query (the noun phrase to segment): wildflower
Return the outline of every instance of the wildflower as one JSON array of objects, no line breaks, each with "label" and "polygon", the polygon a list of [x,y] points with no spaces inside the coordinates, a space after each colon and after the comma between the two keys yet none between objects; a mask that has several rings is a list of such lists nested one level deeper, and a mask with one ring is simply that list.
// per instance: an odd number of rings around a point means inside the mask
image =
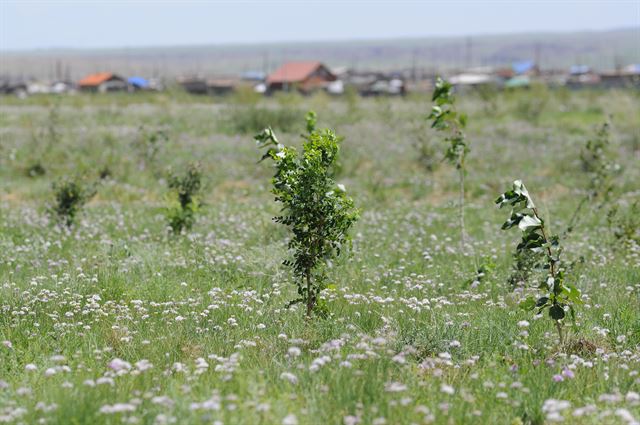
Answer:
[{"label": "wildflower", "polygon": [[630,391],[626,394],[625,400],[629,403],[640,403],[640,394],[636,392]]},{"label": "wildflower", "polygon": [[283,372],[280,376],[280,378],[288,381],[292,384],[294,385],[298,383],[298,379],[294,374],[287,372]]},{"label": "wildflower", "polygon": [[446,384],[442,384],[440,389],[441,391],[442,392],[446,394],[453,395],[455,392],[455,388]]},{"label": "wildflower", "polygon": [[158,405],[168,407],[173,407],[174,403],[172,399],[167,396],[156,396],[151,399],[151,403]]},{"label": "wildflower", "polygon": [[11,349],[12,348],[12,344],[11,341],[7,340],[4,340],[1,344],[7,348]]},{"label": "wildflower", "polygon": [[115,380],[114,382],[113,378],[107,377],[101,377],[96,380],[96,384],[99,385],[107,385],[114,386],[115,384]]},{"label": "wildflower", "polygon": [[293,346],[288,349],[288,356],[292,357],[296,357],[300,356],[301,352],[300,348]]},{"label": "wildflower", "polygon": [[115,358],[109,362],[108,367],[113,370],[117,372],[123,370],[127,370],[131,369],[131,364],[119,358]]},{"label": "wildflower", "polygon": [[135,367],[140,371],[145,371],[149,369],[153,368],[153,364],[148,361],[149,360],[144,359],[135,363]]},{"label": "wildflower", "polygon": [[360,418],[356,416],[350,415],[343,417],[343,421],[344,425],[356,425],[360,423]]},{"label": "wildflower", "polygon": [[136,406],[132,404],[128,403],[117,403],[113,405],[105,405],[100,408],[100,413],[107,414],[119,413],[126,412],[132,412],[136,410]]},{"label": "wildflower", "polygon": [[406,385],[399,382],[387,382],[385,385],[385,391],[388,392],[400,392],[408,390]]},{"label": "wildflower", "polygon": [[562,376],[565,378],[569,379],[573,379],[575,376],[572,370],[566,367],[565,367],[562,372]]},{"label": "wildflower", "polygon": [[283,419],[282,424],[283,425],[298,425],[298,421],[296,416],[293,414],[289,414]]}]

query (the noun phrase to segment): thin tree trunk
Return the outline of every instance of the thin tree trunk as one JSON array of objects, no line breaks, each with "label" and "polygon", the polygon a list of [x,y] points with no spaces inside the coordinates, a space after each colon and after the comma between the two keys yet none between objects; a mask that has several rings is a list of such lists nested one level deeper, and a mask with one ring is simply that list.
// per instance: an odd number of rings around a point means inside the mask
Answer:
[{"label": "thin tree trunk", "polygon": [[307,270],[306,274],[307,294],[307,310],[306,314],[307,318],[310,318],[313,310],[313,299],[311,291],[311,275],[310,270]]},{"label": "thin tree trunk", "polygon": [[461,252],[466,254],[466,244],[467,246],[466,236],[464,214],[465,190],[465,186],[464,167],[461,163],[459,170],[459,222],[461,235],[460,240]]},{"label": "thin tree trunk", "polygon": [[560,345],[563,345],[564,340],[563,338],[562,327],[559,321],[556,320],[555,322],[556,326],[558,332]]}]

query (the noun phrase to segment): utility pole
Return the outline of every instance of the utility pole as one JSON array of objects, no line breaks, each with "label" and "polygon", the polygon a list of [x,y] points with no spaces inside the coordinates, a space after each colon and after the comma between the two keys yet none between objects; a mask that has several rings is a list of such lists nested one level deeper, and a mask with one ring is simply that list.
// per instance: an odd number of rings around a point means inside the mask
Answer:
[{"label": "utility pole", "polygon": [[416,69],[417,53],[417,48],[414,48],[412,51],[412,58],[411,77],[413,82],[415,82],[417,79]]}]

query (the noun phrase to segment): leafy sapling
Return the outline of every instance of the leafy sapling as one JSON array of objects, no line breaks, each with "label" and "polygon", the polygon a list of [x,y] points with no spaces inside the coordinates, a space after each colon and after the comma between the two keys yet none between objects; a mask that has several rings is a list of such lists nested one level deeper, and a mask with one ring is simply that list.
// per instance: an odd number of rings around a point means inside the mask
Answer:
[{"label": "leafy sapling", "polygon": [[493,273],[495,269],[495,263],[492,258],[488,257],[482,260],[478,266],[475,275],[470,279],[466,280],[466,285],[473,287],[476,287],[489,279]]},{"label": "leafy sapling", "polygon": [[139,129],[133,144],[134,149],[138,152],[139,160],[139,170],[144,170],[147,168],[151,168],[155,175],[161,174],[158,169],[157,164],[157,158],[163,148],[169,141],[169,137],[167,132],[161,129],[149,129],[142,126]]},{"label": "leafy sapling", "polygon": [[457,111],[455,105],[455,98],[453,94],[453,85],[439,77],[436,82],[436,86],[432,98],[435,103],[428,118],[433,121],[431,127],[446,134],[444,140],[448,145],[445,154],[445,160],[455,166],[458,171],[459,183],[459,222],[461,235],[460,242],[463,253],[466,248],[466,236],[464,214],[465,190],[465,162],[466,156],[470,151],[464,131],[467,121],[467,116]]},{"label": "leafy sapling", "polygon": [[517,226],[522,232],[522,239],[515,250],[519,252],[529,252],[542,255],[542,268],[547,273],[539,287],[547,293],[538,298],[528,297],[521,303],[521,307],[527,310],[538,308],[538,315],[548,307],[550,318],[554,320],[558,333],[560,345],[564,342],[561,322],[565,317],[565,309],[569,310],[573,319],[575,319],[575,306],[582,303],[580,291],[573,285],[567,282],[565,276],[566,268],[560,260],[562,250],[557,236],[549,236],[545,224],[522,181],[516,179],[511,190],[505,192],[495,202],[501,208],[506,205],[511,206],[511,212],[508,220],[502,225],[502,229],[506,230]]},{"label": "leafy sapling", "polygon": [[327,285],[325,271],[326,267],[332,258],[339,256],[350,243],[349,231],[359,216],[352,199],[347,195],[344,186],[335,182],[332,175],[339,150],[340,139],[331,129],[317,130],[315,114],[309,113],[307,117],[307,134],[303,136],[304,141],[301,154],[295,148],[282,145],[271,128],[267,128],[254,137],[259,148],[266,148],[267,152],[261,159],[273,159],[276,171],[272,179],[274,197],[282,206],[283,214],[274,218],[275,222],[285,225],[291,232],[291,238],[288,244],[292,257],[284,261],[284,265],[291,267],[297,288],[298,297],[288,304],[304,303],[306,307],[306,316],[311,317],[313,313],[322,315],[326,313],[326,308],[319,297],[320,293]]},{"label": "leafy sapling", "polygon": [[589,178],[584,196],[582,197],[570,219],[566,228],[562,234],[563,238],[567,236],[571,233],[584,217],[582,211],[585,206],[595,202],[599,202],[594,206],[598,210],[607,203],[613,190],[615,189],[614,181],[616,174],[620,172],[621,168],[619,164],[614,161],[610,146],[610,128],[609,124],[605,122],[598,130],[595,138],[588,140],[580,155],[581,165],[582,170],[586,173]]},{"label": "leafy sapling", "polygon": [[77,214],[86,203],[97,193],[94,185],[85,183],[77,178],[65,178],[53,183],[54,201],[49,207],[50,212],[68,227],[72,226],[75,220]]},{"label": "leafy sapling", "polygon": [[437,148],[432,134],[425,128],[428,124],[421,120],[416,123],[416,124],[412,130],[413,140],[412,144],[415,150],[416,156],[416,162],[425,172],[430,173],[434,171],[437,167],[439,162]]},{"label": "leafy sapling", "polygon": [[614,238],[614,249],[627,246],[640,245],[640,201],[636,201],[628,205],[623,209],[621,203],[613,205],[607,213],[607,223],[610,231]]},{"label": "leafy sapling", "polygon": [[202,173],[198,164],[190,164],[185,172],[180,175],[170,171],[168,179],[168,185],[173,191],[175,197],[171,202],[166,214],[171,228],[175,234],[179,234],[184,229],[190,229],[195,221],[195,216],[201,204],[198,198],[198,194],[202,185]]}]

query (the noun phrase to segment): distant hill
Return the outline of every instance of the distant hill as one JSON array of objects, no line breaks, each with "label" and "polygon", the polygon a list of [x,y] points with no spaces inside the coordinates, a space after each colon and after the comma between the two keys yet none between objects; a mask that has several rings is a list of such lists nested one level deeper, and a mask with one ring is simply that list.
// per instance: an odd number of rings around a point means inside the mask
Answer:
[{"label": "distant hill", "polygon": [[28,77],[46,78],[65,77],[76,79],[88,73],[107,70],[129,75],[172,77],[187,74],[215,75],[232,74],[249,70],[272,70],[286,60],[318,59],[333,67],[388,70],[414,69],[430,72],[438,70],[462,69],[471,66],[507,66],[518,60],[538,60],[543,69],[565,69],[574,64],[586,64],[600,70],[611,69],[618,64],[640,63],[640,27],[597,32],[488,35],[466,37],[426,38],[324,42],[186,46],[81,50],[62,49],[13,52],[1,52],[0,73]]}]

